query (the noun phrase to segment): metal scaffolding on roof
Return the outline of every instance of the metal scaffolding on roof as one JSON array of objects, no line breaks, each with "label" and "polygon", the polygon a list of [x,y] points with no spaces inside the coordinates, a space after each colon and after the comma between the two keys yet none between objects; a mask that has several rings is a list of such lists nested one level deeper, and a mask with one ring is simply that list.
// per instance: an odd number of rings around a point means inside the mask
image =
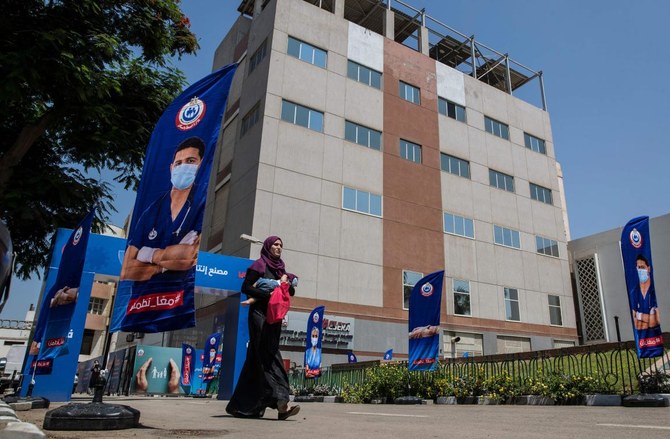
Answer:
[{"label": "metal scaffolding on roof", "polygon": [[[540,90],[541,108],[547,109],[542,72],[533,70],[511,59],[508,54],[499,52],[477,41],[474,36],[468,36],[450,27],[427,14],[424,9],[418,9],[400,0],[344,0],[344,18],[380,35],[385,35],[386,10],[393,11],[393,40],[420,52],[422,44],[428,44],[428,55],[435,60],[475,78],[487,84],[510,94],[538,77]],[[329,12],[334,12],[335,0],[303,0]],[[238,9],[241,14],[253,16],[256,0],[242,0]],[[421,27],[426,27],[428,37],[426,42],[421,41]],[[259,0],[261,9],[272,0]]]}]

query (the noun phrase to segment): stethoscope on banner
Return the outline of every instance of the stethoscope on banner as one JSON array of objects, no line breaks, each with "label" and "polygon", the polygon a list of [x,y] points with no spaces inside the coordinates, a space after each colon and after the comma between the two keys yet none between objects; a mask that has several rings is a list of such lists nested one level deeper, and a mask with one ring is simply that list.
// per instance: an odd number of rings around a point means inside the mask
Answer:
[{"label": "stethoscope on banner", "polygon": [[[158,235],[158,233],[155,228],[159,218],[162,203],[164,202],[166,197],[169,197],[170,192],[168,192],[162,196],[158,202],[151,205],[144,211],[138,222],[138,226],[142,222],[142,218],[146,216],[145,215],[151,213],[149,212],[152,208],[154,211],[154,217],[153,226],[148,237],[151,240],[155,239]],[[172,235],[177,236],[180,234],[183,226],[190,213],[192,205],[192,195],[189,195],[186,201],[188,204],[187,210],[180,223],[178,228],[172,232]]]}]

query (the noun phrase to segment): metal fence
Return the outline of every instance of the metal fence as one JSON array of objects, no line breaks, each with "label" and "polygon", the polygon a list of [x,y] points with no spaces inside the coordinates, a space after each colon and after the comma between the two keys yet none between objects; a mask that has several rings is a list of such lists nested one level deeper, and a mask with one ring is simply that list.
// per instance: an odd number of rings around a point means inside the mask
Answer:
[{"label": "metal fence", "polygon": [[[441,360],[439,369],[430,373],[415,373],[414,379],[431,381],[442,378],[475,376],[487,378],[506,373],[519,385],[529,379],[537,379],[555,373],[566,375],[597,376],[605,380],[612,392],[624,395],[647,391],[654,392],[658,390],[653,389],[654,377],[661,376],[667,384],[670,374],[670,333],[665,333],[664,353],[662,357],[638,359],[636,353],[634,342],[618,343],[607,343],[549,350]],[[347,364],[337,364],[323,368],[321,377],[316,379],[305,379],[302,369],[296,369],[289,374],[289,382],[294,389],[309,389],[318,386],[327,386],[336,392],[346,385],[354,385],[362,384],[366,378],[366,370],[381,365],[381,360]],[[393,363],[407,366],[407,361]]]}]

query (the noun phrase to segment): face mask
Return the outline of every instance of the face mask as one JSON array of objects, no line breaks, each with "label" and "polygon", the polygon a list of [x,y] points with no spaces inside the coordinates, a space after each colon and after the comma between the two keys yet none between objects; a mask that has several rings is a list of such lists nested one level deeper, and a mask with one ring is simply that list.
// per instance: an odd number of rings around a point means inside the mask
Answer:
[{"label": "face mask", "polygon": [[194,182],[198,167],[198,165],[192,164],[183,164],[177,166],[172,169],[171,176],[171,183],[176,189],[183,190],[191,186]]},{"label": "face mask", "polygon": [[648,273],[647,269],[642,269],[638,268],[637,270],[640,283],[644,283],[648,281],[649,277],[649,273]]},{"label": "face mask", "polygon": [[311,339],[311,343],[313,347],[316,347],[318,343],[318,337],[312,337]]}]

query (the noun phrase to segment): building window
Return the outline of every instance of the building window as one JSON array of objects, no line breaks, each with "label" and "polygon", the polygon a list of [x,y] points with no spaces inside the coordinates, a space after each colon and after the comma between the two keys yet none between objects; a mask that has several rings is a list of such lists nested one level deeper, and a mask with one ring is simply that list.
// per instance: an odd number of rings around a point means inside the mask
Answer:
[{"label": "building window", "polygon": [[490,185],[491,186],[511,192],[515,192],[514,183],[514,177],[491,169],[489,169],[489,173]]},{"label": "building window", "polygon": [[409,309],[409,305],[411,293],[415,285],[423,278],[423,274],[418,272],[408,271],[403,270],[403,309],[407,310]]},{"label": "building window", "polygon": [[552,193],[551,189],[546,188],[529,182],[530,186],[530,194],[532,199],[535,200],[540,201],[547,204],[553,204],[553,200]]},{"label": "building window", "polygon": [[458,280],[454,279],[453,282],[454,306],[454,314],[456,315],[471,316],[470,297],[470,286],[469,281],[463,280]]},{"label": "building window", "polygon": [[506,316],[506,320],[520,321],[519,305],[518,290],[511,288],[504,288],[504,293]]},{"label": "building window", "polygon": [[536,240],[537,252],[538,253],[550,256],[559,257],[558,246],[557,241],[546,238],[540,236],[536,236]]},{"label": "building window", "polygon": [[399,83],[399,94],[401,98],[407,101],[420,105],[420,89],[409,84],[401,81]]},{"label": "building window", "polygon": [[263,41],[263,42],[250,58],[249,61],[249,75],[257,67],[264,58],[267,52],[267,39]]},{"label": "building window", "polygon": [[92,297],[91,297],[89,302],[88,311],[91,314],[102,315],[104,311],[105,300],[100,298]]},{"label": "building window", "polygon": [[417,144],[401,139],[400,140],[400,154],[401,158],[417,163],[421,163],[421,146]]},{"label": "building window", "polygon": [[326,69],[327,61],[327,52],[303,41],[294,38],[289,36],[288,39],[288,48],[287,53],[292,56],[301,60]]},{"label": "building window", "polygon": [[451,118],[462,122],[466,122],[466,114],[465,107],[447,100],[443,98],[439,97],[438,100],[438,112]]},{"label": "building window", "polygon": [[505,228],[494,224],[494,242],[499,245],[520,249],[520,235],[518,231],[511,229]]},{"label": "building window", "polygon": [[469,162],[447,154],[441,152],[441,170],[453,174],[466,178],[470,178],[470,169]]},{"label": "building window", "polygon": [[345,139],[351,142],[377,150],[381,150],[381,137],[382,133],[373,129],[365,127],[349,121],[345,121]]},{"label": "building window", "polygon": [[444,232],[450,234],[466,237],[474,239],[474,225],[472,219],[444,212]]},{"label": "building window", "polygon": [[562,318],[561,311],[560,296],[552,295],[548,295],[548,300],[550,319],[550,324],[557,326],[562,326]]},{"label": "building window", "polygon": [[80,355],[90,355],[92,351],[95,331],[88,329],[84,329],[84,332],[81,345],[80,351]]},{"label": "building window", "polygon": [[343,200],[342,205],[343,209],[354,211],[379,217],[382,217],[382,210],[381,195],[374,194],[344,186],[343,189]]},{"label": "building window", "polygon": [[525,146],[530,149],[534,151],[542,154],[546,154],[546,149],[544,140],[531,135],[527,133],[524,133],[524,138]]},{"label": "building window", "polygon": [[315,131],[322,132],[323,130],[323,113],[285,100],[282,100],[282,108],[281,119],[285,121],[311,129]]},{"label": "building window", "polygon": [[244,117],[242,120],[241,129],[241,137],[245,135],[249,130],[252,127],[260,120],[260,103],[257,103]]},{"label": "building window", "polygon": [[508,125],[485,116],[485,127],[486,131],[494,135],[509,140],[509,129]]},{"label": "building window", "polygon": [[381,73],[350,60],[348,62],[348,78],[352,79],[358,82],[368,85],[377,89],[381,89]]}]

